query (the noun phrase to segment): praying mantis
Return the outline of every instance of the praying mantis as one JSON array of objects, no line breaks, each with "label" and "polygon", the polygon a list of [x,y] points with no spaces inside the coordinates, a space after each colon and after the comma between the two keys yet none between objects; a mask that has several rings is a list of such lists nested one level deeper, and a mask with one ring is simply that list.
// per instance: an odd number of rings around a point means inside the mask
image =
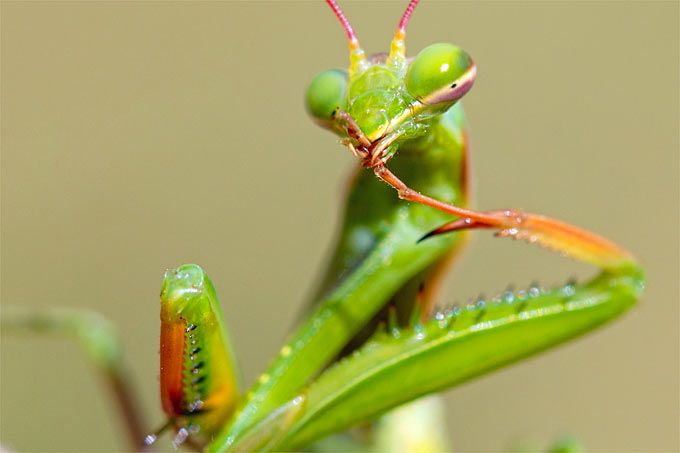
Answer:
[{"label": "praying mantis", "polygon": [[[310,315],[282,348],[279,355],[250,392],[243,396],[212,288],[201,268],[186,265],[166,274],[162,305],[168,316],[162,319],[166,342],[161,344],[163,403],[177,432],[176,443],[193,441],[211,450],[300,448],[326,434],[372,418],[415,397],[450,386],[564,340],[610,319],[633,303],[642,288],[642,272],[628,253],[611,242],[585,231],[545,217],[512,210],[478,212],[465,209],[467,193],[467,134],[464,116],[458,102],[474,81],[475,65],[462,50],[445,44],[426,48],[411,62],[406,59],[404,43],[406,26],[417,1],[409,3],[387,57],[366,58],[348,22],[333,1],[329,3],[347,31],[351,53],[350,72],[324,72],[311,83],[307,105],[315,121],[340,135],[342,143],[361,161],[363,167],[352,184],[341,238]],[[603,268],[602,274],[589,283],[552,289],[533,287],[524,294],[509,294],[497,299],[479,301],[474,306],[434,312],[433,303],[440,269],[462,244],[464,231],[482,228],[545,245]],[[358,333],[366,324],[381,324],[376,314],[389,302],[386,325],[376,333],[367,328],[369,341],[336,365],[329,365],[349,342],[365,343]],[[210,388],[190,390],[197,399],[184,401],[186,380],[204,372]],[[182,360],[198,347],[207,358],[201,367],[187,366]],[[186,307],[197,298],[207,298],[193,315]],[[212,345],[186,348],[193,340]],[[198,337],[204,329],[213,338]],[[173,319],[171,311],[185,316]]]}]

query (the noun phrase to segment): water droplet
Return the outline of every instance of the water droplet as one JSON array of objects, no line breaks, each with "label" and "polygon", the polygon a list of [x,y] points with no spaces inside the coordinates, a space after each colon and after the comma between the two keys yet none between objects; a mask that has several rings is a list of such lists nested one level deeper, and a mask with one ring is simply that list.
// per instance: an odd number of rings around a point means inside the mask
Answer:
[{"label": "water droplet", "polygon": [[446,321],[447,316],[444,312],[438,311],[435,315],[435,320],[439,321],[438,322],[438,327],[441,328],[445,328],[447,324],[447,319]]},{"label": "water droplet", "polygon": [[514,302],[514,294],[511,292],[513,291],[506,291],[503,296],[504,299],[506,303],[511,304]]},{"label": "water droplet", "polygon": [[146,436],[144,440],[145,445],[150,446],[154,444],[157,439],[157,435],[155,434],[150,434]]},{"label": "water droplet", "polygon": [[535,284],[533,284],[529,289],[529,291],[528,292],[530,297],[535,298],[533,297],[537,297],[540,295],[540,291],[537,285]]},{"label": "water droplet", "polygon": [[574,295],[575,293],[575,286],[572,284],[566,284],[563,289],[563,293],[566,297],[570,297]]},{"label": "water droplet", "polygon": [[172,446],[175,450],[179,448],[184,442],[188,436],[189,434],[188,430],[185,428],[180,428],[177,432],[177,433],[172,442]]},{"label": "water droplet", "polygon": [[291,354],[292,350],[290,346],[286,345],[282,347],[281,352],[281,356],[283,357],[287,357]]},{"label": "water droplet", "polygon": [[262,374],[259,379],[259,383],[262,384],[266,384],[269,380],[270,378],[268,374]]},{"label": "water droplet", "polygon": [[415,337],[417,340],[421,340],[425,337],[424,333],[424,329],[422,324],[418,324],[414,326],[414,330],[416,334]]},{"label": "water droplet", "polygon": [[520,290],[517,294],[517,296],[518,300],[523,301],[525,301],[527,298],[527,292],[523,290]]}]

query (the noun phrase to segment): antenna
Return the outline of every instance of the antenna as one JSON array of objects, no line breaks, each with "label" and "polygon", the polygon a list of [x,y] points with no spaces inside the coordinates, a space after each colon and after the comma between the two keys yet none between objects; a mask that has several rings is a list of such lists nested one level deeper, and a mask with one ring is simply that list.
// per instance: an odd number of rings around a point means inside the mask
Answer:
[{"label": "antenna", "polygon": [[326,0],[326,2],[331,8],[342,25],[347,35],[350,49],[350,67],[349,71],[350,75],[350,79],[364,70],[368,65],[364,52],[361,48],[353,29],[345,15],[337,4],[335,0]]},{"label": "antenna", "polygon": [[406,28],[408,24],[410,18],[414,10],[419,2],[419,0],[410,0],[410,1],[399,23],[398,30],[405,34]]},{"label": "antenna", "polygon": [[359,41],[358,40],[351,25],[346,17],[335,0],[326,0],[326,2],[331,8],[342,25],[346,32],[348,38],[350,50],[360,49]]}]

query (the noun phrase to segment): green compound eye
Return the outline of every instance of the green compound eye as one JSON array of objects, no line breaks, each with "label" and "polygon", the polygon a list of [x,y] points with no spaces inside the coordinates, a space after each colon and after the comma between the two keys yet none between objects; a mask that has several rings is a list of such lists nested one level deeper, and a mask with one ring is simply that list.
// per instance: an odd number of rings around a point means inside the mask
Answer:
[{"label": "green compound eye", "polygon": [[348,86],[348,77],[346,72],[340,70],[333,69],[320,72],[312,81],[307,91],[306,101],[308,112],[314,117],[324,123],[331,121],[334,110],[339,106],[344,105],[346,98]]},{"label": "green compound eye", "polygon": [[467,53],[454,45],[441,43],[428,46],[419,53],[410,65],[406,77],[406,90],[414,97],[423,103],[430,105],[445,102],[454,102],[461,98],[471,87],[474,81],[476,71],[474,63]]}]

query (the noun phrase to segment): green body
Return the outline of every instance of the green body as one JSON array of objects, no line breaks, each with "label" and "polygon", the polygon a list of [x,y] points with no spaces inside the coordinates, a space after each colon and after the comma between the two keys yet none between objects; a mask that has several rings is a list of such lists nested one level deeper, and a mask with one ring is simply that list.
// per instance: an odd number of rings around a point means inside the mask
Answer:
[{"label": "green body", "polygon": [[[345,217],[338,244],[311,314],[288,340],[280,353],[248,395],[236,418],[213,445],[228,445],[240,432],[289,399],[322,370],[379,310],[402,289],[412,302],[419,285],[438,262],[444,258],[463,237],[459,234],[417,243],[425,233],[450,219],[447,215],[422,205],[400,201],[389,186],[376,179],[372,172],[362,170],[352,184],[347,202]],[[461,182],[465,177],[465,119],[461,108],[456,106],[443,115],[431,121],[428,135],[405,143],[391,162],[392,168],[404,175],[404,181],[412,187],[451,203],[461,204],[466,199]]]},{"label": "green body", "polygon": [[[287,341],[276,358],[246,396],[240,409],[209,446],[210,451],[290,449],[301,448],[320,437],[378,417],[388,410],[420,396],[438,391],[570,339],[620,314],[634,302],[642,286],[641,272],[632,262],[606,272],[571,295],[555,291],[537,295],[530,306],[522,300],[460,315],[455,327],[436,318],[424,325],[414,324],[397,337],[380,334],[337,365],[331,365],[342,350],[351,351],[364,340],[351,342],[360,330],[369,335],[376,327],[371,322],[389,302],[397,305],[395,329],[407,319],[421,286],[462,240],[460,232],[418,242],[428,232],[452,218],[428,206],[401,201],[391,187],[377,179],[371,171],[360,170],[350,187],[344,219],[337,246],[310,313]],[[386,149],[390,170],[399,176],[408,187],[442,201],[460,206],[466,203],[467,136],[465,118],[459,103],[448,95],[452,77],[467,82],[475,66],[451,45],[437,45],[426,48],[409,66],[390,66],[390,59],[374,61],[361,73],[348,76],[337,70],[323,72],[313,81],[308,94],[308,108],[318,123],[359,147],[362,143],[337,124],[334,116],[339,110],[348,112],[371,143],[395,133],[399,137]],[[433,69],[422,65],[434,64],[436,77],[444,61],[470,63],[442,82],[436,80],[415,95],[418,80]]]},{"label": "green body", "polygon": [[[251,391],[233,421],[220,434],[210,447],[219,449],[230,446],[241,432],[287,401],[331,362],[360,330],[379,312],[391,298],[403,299],[412,306],[418,288],[462,236],[452,235],[418,244],[424,234],[448,220],[445,214],[422,205],[402,203],[391,188],[376,179],[372,172],[359,172],[350,188],[345,217],[337,247],[316,299],[312,301],[313,311],[290,337],[279,354]],[[335,113],[341,109],[349,113],[370,140],[390,134],[400,135],[384,153],[392,157],[398,148],[400,154],[390,161],[392,168],[404,177],[404,182],[414,189],[454,204],[465,204],[466,196],[467,135],[465,118],[460,106],[451,101],[435,107],[417,110],[411,109],[417,99],[407,90],[407,82],[418,83],[420,74],[409,78],[409,65],[386,58],[375,58],[359,72],[324,71],[312,81],[307,97],[309,112],[320,124],[333,130],[342,137],[347,136],[334,120]],[[445,52],[458,51],[454,46],[445,45]],[[417,57],[412,66],[422,67]]]}]

